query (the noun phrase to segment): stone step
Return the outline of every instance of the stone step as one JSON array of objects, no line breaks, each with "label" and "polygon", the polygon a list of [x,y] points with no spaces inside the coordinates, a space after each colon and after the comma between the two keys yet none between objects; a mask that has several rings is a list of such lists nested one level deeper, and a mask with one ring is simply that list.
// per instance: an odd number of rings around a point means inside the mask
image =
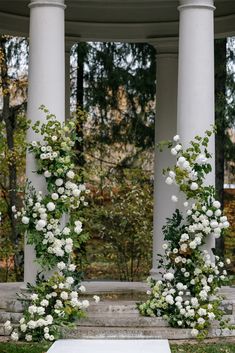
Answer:
[{"label": "stone step", "polygon": [[90,315],[86,318],[79,320],[76,324],[77,326],[90,327],[129,327],[127,328],[134,327],[165,327],[169,326],[167,322],[161,318],[155,318],[145,317],[137,315],[115,315],[109,314],[111,315],[104,314],[106,315],[98,315],[92,316]]},{"label": "stone step", "polygon": [[138,314],[137,306],[135,301],[114,301],[116,302],[110,301],[100,301],[99,303],[95,304],[94,302],[90,302],[90,305],[88,309],[87,308],[88,313],[120,313],[124,314],[124,313],[128,314],[132,314],[133,313]]},{"label": "stone step", "polygon": [[[63,333],[63,337],[71,339],[78,338],[88,339],[101,338],[112,338],[119,339],[123,338],[127,339],[130,338],[137,339],[141,338],[156,339],[169,339],[173,340],[186,339],[192,339],[191,333],[191,329],[164,327],[100,327],[79,326],[73,329],[64,329]],[[235,336],[235,330],[222,330],[218,328],[214,328],[210,330],[208,337],[216,337]]]},{"label": "stone step", "polygon": [[8,312],[0,311],[0,323],[4,323],[8,320],[12,322],[13,324],[17,324],[22,317],[22,313],[10,312]]}]

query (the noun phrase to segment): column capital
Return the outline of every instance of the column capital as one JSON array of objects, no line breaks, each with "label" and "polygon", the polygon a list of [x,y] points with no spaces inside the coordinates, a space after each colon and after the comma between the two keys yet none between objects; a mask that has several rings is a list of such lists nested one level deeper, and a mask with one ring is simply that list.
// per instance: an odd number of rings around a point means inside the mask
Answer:
[{"label": "column capital", "polygon": [[178,38],[173,37],[171,38],[153,38],[148,41],[148,43],[152,45],[155,48],[157,57],[160,56],[177,56],[178,54]]},{"label": "column capital", "polygon": [[214,1],[215,0],[179,0],[179,4],[178,9],[180,11],[189,8],[203,8],[213,10],[215,10]]},{"label": "column capital", "polygon": [[29,8],[38,7],[55,7],[59,7],[65,9],[66,7],[64,0],[31,0],[31,1],[28,5]]}]

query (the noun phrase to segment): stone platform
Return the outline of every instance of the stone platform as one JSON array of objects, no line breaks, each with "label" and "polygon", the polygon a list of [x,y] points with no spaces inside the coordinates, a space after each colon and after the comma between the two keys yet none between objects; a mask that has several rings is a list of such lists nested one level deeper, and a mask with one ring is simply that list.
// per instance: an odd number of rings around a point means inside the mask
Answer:
[{"label": "stone platform", "polygon": [[153,353],[171,353],[168,341],[166,340],[126,340],[83,340],[76,339],[74,340],[60,340],[56,341],[48,351],[48,353],[69,353],[73,352],[86,353],[90,353],[94,352],[99,353],[146,353],[144,352]]},{"label": "stone platform", "polygon": [[[83,282],[87,290],[83,297],[91,298],[95,293],[101,297],[101,302],[97,304],[91,301],[91,304],[87,311],[87,317],[78,321],[73,329],[64,329],[64,338],[75,339],[81,338],[84,339],[106,338],[111,339],[162,339],[179,340],[191,338],[190,329],[181,329],[169,327],[168,323],[164,320],[160,318],[152,318],[140,316],[136,307],[136,302],[141,301],[146,299],[146,291],[148,288],[145,283],[137,282],[132,283],[120,282]],[[17,300],[16,295],[23,286],[23,283],[9,283],[7,284],[0,284],[0,335],[5,335],[3,324],[6,320],[11,320],[15,325],[19,321],[23,308],[21,303]],[[231,318],[231,323],[235,324],[235,287],[225,287],[220,291],[226,298],[223,302],[223,306],[226,312],[226,317]],[[223,330],[223,333],[215,321],[208,337],[232,336],[235,337],[235,330],[231,331]]]}]

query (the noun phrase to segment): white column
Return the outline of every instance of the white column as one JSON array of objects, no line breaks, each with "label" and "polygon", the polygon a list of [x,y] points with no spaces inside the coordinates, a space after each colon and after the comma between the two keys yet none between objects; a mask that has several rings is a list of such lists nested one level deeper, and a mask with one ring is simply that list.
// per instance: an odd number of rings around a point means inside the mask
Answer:
[{"label": "white column", "polygon": [[[155,141],[155,145],[164,140],[170,140],[176,134],[177,124],[176,116],[177,114],[177,79],[178,67],[177,40],[167,40],[169,41],[155,43],[157,53],[156,58],[157,72],[156,105]],[[154,221],[153,244],[153,267],[151,271],[151,276],[157,279],[160,277],[158,268],[159,260],[158,254],[163,254],[162,244],[164,243],[164,239],[162,229],[166,222],[166,218],[171,216],[174,211],[175,206],[171,200],[171,195],[174,194],[174,186],[170,186],[165,183],[165,178],[162,173],[163,169],[168,167],[174,164],[174,159],[167,148],[160,152],[156,146],[155,149],[154,185]]]},{"label": "white column", "polygon": [[[40,105],[44,105],[49,109],[50,113],[55,114],[58,120],[64,121],[65,109],[65,59],[64,36],[64,8],[65,10],[64,0],[32,0],[29,5],[30,11],[30,38],[29,67],[28,108],[27,116],[33,123],[39,120],[45,120],[44,114],[38,109]],[[35,262],[35,255],[33,247],[25,244],[25,249],[24,282],[34,282],[37,269]],[[27,177],[32,183],[36,190],[41,190],[45,193],[45,183],[43,177],[37,175],[32,172],[36,170],[35,160],[33,156],[28,153],[26,163],[26,173]],[[32,130],[29,129],[27,139],[30,141],[39,139]]]},{"label": "white column", "polygon": [[[214,38],[213,13],[214,11],[213,0],[179,0],[180,23],[179,32],[179,61],[178,84],[178,95],[177,130],[181,138],[181,141],[185,147],[196,135],[204,135],[205,130],[210,129],[212,124],[214,124]],[[208,175],[206,183],[214,185],[215,179],[214,157],[212,161],[213,172]],[[210,152],[214,155],[214,139],[212,136],[209,148]],[[206,248],[209,250],[214,246],[214,242],[211,238]]]}]

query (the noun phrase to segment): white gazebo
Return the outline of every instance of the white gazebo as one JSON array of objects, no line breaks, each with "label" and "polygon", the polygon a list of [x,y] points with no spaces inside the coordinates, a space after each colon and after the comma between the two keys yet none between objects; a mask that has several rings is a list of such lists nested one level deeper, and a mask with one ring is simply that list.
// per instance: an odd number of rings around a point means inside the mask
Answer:
[{"label": "white gazebo", "polygon": [[[214,121],[214,37],[227,37],[235,34],[235,0],[209,0],[66,0],[23,0],[19,1],[0,1],[0,29],[2,33],[20,36],[29,36],[30,42],[28,105],[28,117],[33,121],[43,118],[38,108],[42,103],[62,122],[69,111],[69,56],[70,48],[75,42],[84,41],[148,42],[155,47],[157,58],[157,99],[156,142],[169,139],[178,132],[184,145],[197,134],[203,134]],[[166,153],[156,154],[155,169],[154,215],[153,266],[151,273],[156,276],[158,272],[155,254],[161,252],[163,239],[161,231],[165,218],[172,214],[174,206],[170,198],[173,189],[167,187],[161,173],[162,169],[171,164],[171,158]],[[25,282],[33,282],[36,274],[36,266],[34,262],[34,249],[26,244],[25,249]],[[41,178],[32,174],[34,163],[32,156],[27,157],[27,175],[38,189],[44,188]],[[214,183],[214,171],[207,182]],[[28,137],[31,141],[34,137],[31,130]],[[212,140],[210,151],[214,152],[214,144]],[[208,249],[213,246],[210,242]]]}]

